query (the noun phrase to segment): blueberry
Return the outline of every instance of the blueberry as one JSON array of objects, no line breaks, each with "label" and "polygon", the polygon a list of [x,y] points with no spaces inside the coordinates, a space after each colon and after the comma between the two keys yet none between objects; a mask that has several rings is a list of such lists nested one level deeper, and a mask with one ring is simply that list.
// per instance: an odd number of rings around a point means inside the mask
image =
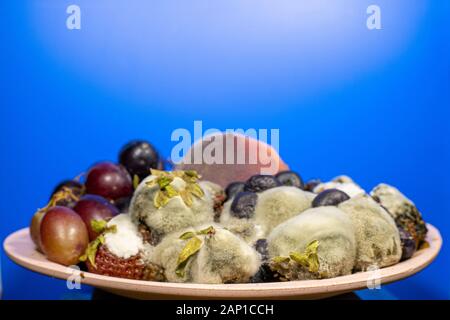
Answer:
[{"label": "blueberry", "polygon": [[232,198],[238,193],[244,191],[245,183],[241,182],[232,182],[226,187],[225,191],[227,199],[231,199]]},{"label": "blueberry", "polygon": [[280,172],[275,176],[280,183],[285,186],[293,186],[298,188],[303,189],[304,185],[303,181],[299,174],[295,172],[291,171],[283,171],[281,172]]},{"label": "blueberry", "polygon": [[351,198],[345,193],[344,192],[337,189],[329,189],[323,191],[317,195],[314,199],[312,203],[312,207],[329,206],[335,206],[342,202],[346,201],[347,200]]},{"label": "blueberry", "polygon": [[268,250],[268,244],[266,239],[258,239],[255,244],[255,249],[261,256],[263,260],[267,260],[269,255]]},{"label": "blueberry", "polygon": [[271,270],[268,264],[264,262],[260,267],[256,274],[251,277],[250,282],[254,283],[275,282],[279,281],[279,278],[277,278],[277,273]]},{"label": "blueberry", "polygon": [[231,205],[231,215],[232,215],[238,218],[251,218],[254,214],[255,209],[257,201],[257,194],[250,192],[239,192],[234,198]]},{"label": "blueberry", "polygon": [[401,227],[398,226],[400,237],[402,249],[402,252],[401,261],[406,260],[412,257],[416,250],[416,243],[412,235],[407,231]]},{"label": "blueberry", "polygon": [[244,191],[256,192],[260,192],[271,188],[277,187],[281,185],[279,181],[274,176],[270,175],[255,175],[251,177],[246,181]]},{"label": "blueberry", "polygon": [[308,191],[313,192],[315,187],[323,182],[319,179],[313,179],[306,182],[308,183],[305,184],[303,189],[306,191]]}]

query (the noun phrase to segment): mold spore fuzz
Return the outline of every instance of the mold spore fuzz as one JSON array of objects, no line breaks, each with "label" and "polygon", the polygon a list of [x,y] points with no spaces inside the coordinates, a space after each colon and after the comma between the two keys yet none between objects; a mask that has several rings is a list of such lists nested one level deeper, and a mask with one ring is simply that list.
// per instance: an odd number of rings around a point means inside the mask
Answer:
[{"label": "mold spore fuzz", "polygon": [[208,227],[210,225],[203,225],[194,229],[190,228],[167,236],[155,249],[153,257],[155,263],[159,264],[164,268],[166,277],[170,282],[186,282],[215,284],[226,283],[244,283],[249,281],[251,277],[256,273],[261,263],[259,255],[254,248],[250,246],[244,241],[229,231],[217,225],[213,225],[214,233],[207,235],[197,235],[202,241],[202,245],[198,252],[191,257],[186,265],[184,277],[180,277],[176,272],[178,258],[187,241],[179,238],[182,233],[189,232],[197,232]]},{"label": "mold spore fuzz", "polygon": [[315,195],[309,192],[304,191],[298,188],[289,186],[282,186],[262,191],[258,196],[253,216],[250,218],[239,218],[234,216],[230,213],[231,207],[232,199],[225,202],[220,220],[220,223],[229,230],[243,238],[248,243],[252,245],[259,239],[264,238],[279,224],[301,213],[310,208]]},{"label": "mold spore fuzz", "polygon": [[137,254],[145,248],[144,243],[136,225],[132,222],[131,217],[127,214],[121,214],[112,218],[107,224],[108,227],[116,226],[116,232],[109,232],[105,234],[105,244],[111,253],[117,256],[117,257],[127,259]]},{"label": "mold spore fuzz", "polygon": [[252,245],[259,239],[265,236],[262,226],[255,223],[254,219],[239,218],[234,216],[230,214],[232,198],[224,203],[223,209],[222,213],[220,217],[220,224],[233,233],[245,240],[248,244]]},{"label": "mold spore fuzz", "polygon": [[355,197],[359,195],[363,195],[367,192],[363,189],[349,177],[344,175],[342,175],[332,179],[331,181],[318,184],[314,189],[314,193],[319,193],[325,190],[332,189],[337,189],[347,194],[351,198]]},{"label": "mold spore fuzz", "polygon": [[312,203],[311,196],[306,192],[298,188],[289,186],[284,186],[266,190],[258,195],[258,201],[255,210],[254,220],[256,225],[261,225],[266,235],[270,231],[275,227],[281,223],[297,215],[310,208]]},{"label": "mold spore fuzz", "polygon": [[[153,231],[162,236],[166,234],[192,226],[214,221],[214,196],[211,192],[211,188],[205,185],[199,184],[205,194],[202,198],[193,197],[193,203],[191,207],[188,207],[180,196],[175,196],[170,199],[167,204],[157,209],[154,204],[154,199],[159,189],[158,185],[149,186],[147,183],[157,178],[152,175],[143,180],[139,185],[135,192],[130,205],[130,213],[133,219],[144,223]],[[170,184],[176,190],[184,189],[185,183],[181,178],[175,177]]]},{"label": "mold spore fuzz", "polygon": [[409,199],[396,188],[392,186],[382,183],[375,187],[370,193],[374,200],[384,207],[392,217],[398,226],[410,233],[414,239],[417,249],[424,240],[425,240],[427,232],[427,227],[425,221],[424,221],[420,212],[412,201]]},{"label": "mold spore fuzz", "polygon": [[346,213],[352,221],[354,227],[357,244],[357,255],[355,269],[364,271],[373,266],[380,268],[396,264],[400,260],[402,251],[399,233],[394,221],[387,211],[367,195],[359,195],[340,204],[338,207]]},{"label": "mold spore fuzz", "polygon": [[270,234],[267,240],[268,244],[269,256],[272,258],[282,256],[288,257],[291,252],[303,253],[308,244],[316,240],[319,242],[318,250],[319,270],[316,274],[311,274],[304,270],[295,268],[295,263],[291,264],[292,270],[285,270],[283,276],[290,280],[299,280],[315,278],[330,278],[351,273],[353,268],[356,254],[356,243],[353,226],[351,221],[345,213],[335,207],[327,206],[309,209],[277,226]]}]

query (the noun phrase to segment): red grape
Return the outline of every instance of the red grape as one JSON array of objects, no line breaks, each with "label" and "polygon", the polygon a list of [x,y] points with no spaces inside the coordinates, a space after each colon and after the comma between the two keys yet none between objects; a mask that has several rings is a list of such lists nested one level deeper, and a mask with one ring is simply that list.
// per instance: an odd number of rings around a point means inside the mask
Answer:
[{"label": "red grape", "polygon": [[42,219],[46,212],[46,210],[38,210],[33,216],[33,217],[30,224],[30,235],[36,247],[39,251],[42,251],[41,247],[40,230]]},{"label": "red grape", "polygon": [[66,265],[72,265],[79,263],[79,258],[86,250],[89,240],[87,229],[81,217],[74,211],[66,207],[57,206],[49,209],[42,219],[40,230],[41,244],[42,250],[49,260]]},{"label": "red grape", "polygon": [[88,194],[92,194],[99,195],[110,200],[114,200],[120,198],[130,196],[133,191],[133,187],[131,177],[124,167],[110,162],[102,162],[93,166],[88,172],[85,185],[86,185],[86,190]]},{"label": "red grape", "polygon": [[92,229],[91,224],[91,220],[107,220],[111,218],[119,213],[118,209],[107,200],[101,196],[95,195],[85,195],[77,202],[73,210],[77,212],[83,220],[86,225],[89,234],[89,238],[91,241],[97,238],[98,234]]}]

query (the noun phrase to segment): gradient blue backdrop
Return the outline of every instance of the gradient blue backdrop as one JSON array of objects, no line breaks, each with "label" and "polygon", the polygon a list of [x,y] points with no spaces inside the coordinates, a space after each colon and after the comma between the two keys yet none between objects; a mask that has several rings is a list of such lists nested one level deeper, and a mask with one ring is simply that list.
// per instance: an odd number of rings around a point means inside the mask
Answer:
[{"label": "gradient blue backdrop", "polygon": [[[122,144],[133,138],[148,138],[168,157],[174,144],[169,140],[172,130],[180,127],[192,129],[194,120],[202,120],[204,128],[279,128],[281,137],[280,151],[285,161],[306,178],[317,177],[327,179],[342,173],[348,174],[368,190],[381,181],[396,185],[416,202],[427,220],[440,228],[445,241],[450,232],[449,181],[450,50],[450,1],[412,0],[351,0],[343,1],[257,0],[184,1],[180,0],[140,1],[10,1],[0,1],[0,121],[1,165],[0,238],[27,225],[33,212],[45,203],[50,191],[61,179],[73,177],[98,160],[115,160]],[[364,291],[360,293],[363,298],[450,298],[449,249],[445,243],[441,254],[431,266],[419,274],[401,282],[386,286],[380,291]],[[3,297],[9,299],[36,298],[87,298],[91,288],[75,293],[66,290],[64,282],[35,274],[12,263],[2,252]],[[369,31],[366,27],[366,8],[374,2],[382,8],[382,30]],[[66,29],[66,7],[75,2],[82,10],[82,30]]]}]

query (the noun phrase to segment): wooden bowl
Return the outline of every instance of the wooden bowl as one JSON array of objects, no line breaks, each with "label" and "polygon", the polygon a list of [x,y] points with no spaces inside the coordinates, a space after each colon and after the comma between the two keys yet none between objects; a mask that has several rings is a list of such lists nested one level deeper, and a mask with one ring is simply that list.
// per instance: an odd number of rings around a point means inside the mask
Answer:
[{"label": "wooden bowl", "polygon": [[[142,299],[254,299],[302,299],[323,298],[352,291],[389,283],[408,277],[420,271],[430,264],[439,253],[442,243],[441,235],[436,228],[428,224],[428,230],[427,240],[430,246],[417,251],[412,258],[392,266],[374,271],[362,272],[330,279],[285,282],[250,284],[222,284],[218,285],[202,284],[186,284],[131,280],[99,275],[87,272],[81,272],[81,283],[97,287],[112,293],[128,297]],[[29,229],[25,228],[11,234],[4,240],[4,249],[7,255],[16,263],[31,270],[56,278],[67,279],[73,274],[73,270],[64,266],[50,261],[37,251],[29,235]]]}]

